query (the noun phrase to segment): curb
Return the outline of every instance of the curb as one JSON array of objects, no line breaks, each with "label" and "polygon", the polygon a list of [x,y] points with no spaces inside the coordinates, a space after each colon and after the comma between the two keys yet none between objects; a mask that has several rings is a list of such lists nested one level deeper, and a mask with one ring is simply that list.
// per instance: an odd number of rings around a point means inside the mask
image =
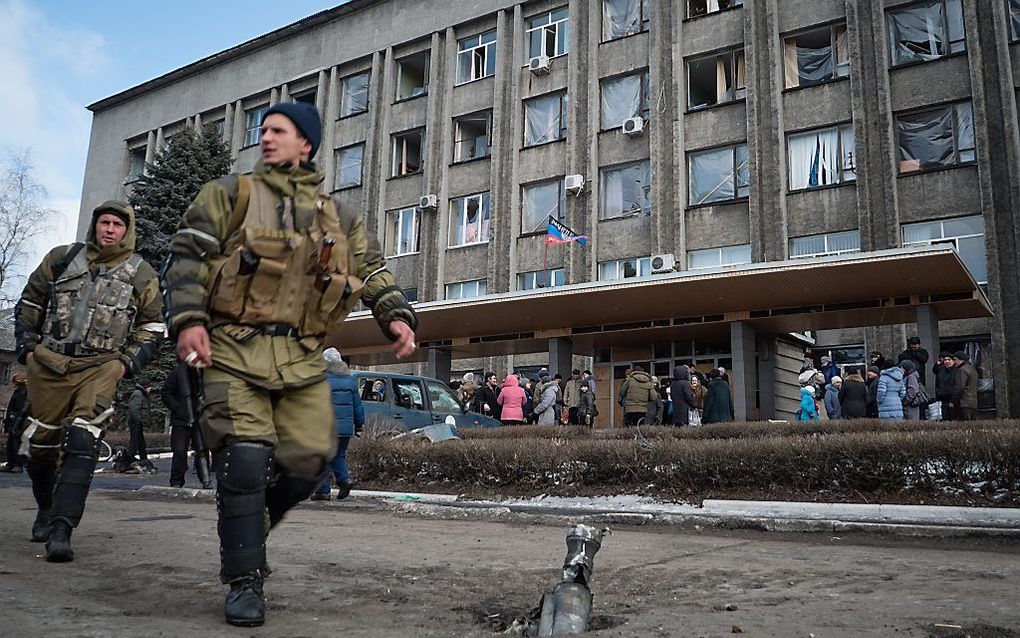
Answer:
[{"label": "curb", "polygon": [[[701,507],[663,503],[643,502],[628,507],[597,502],[601,499],[585,499],[588,503],[567,499],[565,503],[541,501],[472,501],[451,495],[363,490],[352,490],[351,500],[380,502],[407,513],[435,516],[458,515],[504,518],[515,516],[528,516],[540,519],[578,519],[582,522],[625,525],[668,525],[700,531],[705,528],[783,532],[836,533],[877,533],[903,536],[956,538],[967,537],[997,537],[1020,538],[1020,508],[979,508],[900,505],[706,500]],[[212,501],[216,495],[214,490],[146,485],[135,491],[137,497],[155,497]],[[315,507],[345,507],[332,501],[318,503]]]}]

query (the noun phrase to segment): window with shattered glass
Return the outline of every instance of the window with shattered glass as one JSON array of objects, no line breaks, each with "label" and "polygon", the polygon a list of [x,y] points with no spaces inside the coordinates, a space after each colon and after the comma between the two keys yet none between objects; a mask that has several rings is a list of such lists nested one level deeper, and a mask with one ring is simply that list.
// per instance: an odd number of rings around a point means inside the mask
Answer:
[{"label": "window with shattered glass", "polygon": [[602,0],[602,41],[607,41],[643,32],[648,30],[651,17],[651,0]]},{"label": "window with shattered glass", "polygon": [[335,189],[349,188],[361,185],[363,177],[364,143],[339,149],[336,154],[337,164],[335,183]]},{"label": "window with shattered glass", "polygon": [[451,234],[450,243],[451,247],[483,243],[489,241],[490,215],[490,194],[487,192],[479,194],[455,198],[451,202]]},{"label": "window with shattered glass", "polygon": [[695,206],[736,200],[749,197],[749,162],[747,144],[741,144],[711,150],[688,153],[689,175],[689,205]]},{"label": "window with shattered glass", "polygon": [[735,8],[743,5],[745,0],[686,0],[687,10],[687,17],[690,18]]},{"label": "window with shattered glass", "polygon": [[899,152],[899,173],[902,174],[968,163],[976,161],[973,115],[970,101],[933,109],[896,116],[897,139]]},{"label": "window with shattered glass", "polygon": [[645,72],[610,79],[603,81],[601,87],[601,130],[608,130],[621,127],[626,120],[636,117],[649,118],[649,74]]},{"label": "window with shattered glass", "polygon": [[856,180],[856,162],[853,124],[839,126],[791,134],[787,136],[788,153],[789,190],[794,191],[821,187]]},{"label": "window with shattered glass", "polygon": [[645,161],[602,169],[600,192],[601,196],[600,219],[651,215],[651,180],[650,161]]},{"label": "window with shattered glass", "polygon": [[454,162],[463,162],[489,156],[491,151],[489,141],[489,135],[491,112],[484,112],[463,116],[455,119]]},{"label": "window with shattered glass", "polygon": [[836,79],[849,76],[850,64],[847,30],[844,24],[822,27],[784,38],[784,72],[785,88],[792,88],[817,85]]},{"label": "window with shattered glass", "polygon": [[1020,40],[1020,0],[1007,0],[1007,7],[1010,30],[1010,39],[1014,42]]},{"label": "window with shattered glass", "polygon": [[966,51],[962,0],[927,0],[906,7],[890,10],[887,14],[888,29],[890,41],[892,66],[896,66],[910,63],[930,61],[951,54]]},{"label": "window with shattered glass", "polygon": [[545,231],[550,217],[562,221],[566,213],[566,195],[563,186],[563,177],[556,179],[529,185],[522,187],[522,215],[521,234],[527,234]]},{"label": "window with shattered glass", "polygon": [[344,78],[340,82],[340,94],[339,117],[345,117],[366,112],[368,108],[368,96],[370,80],[370,72],[364,72]]},{"label": "window with shattered glass", "polygon": [[611,281],[629,278],[650,276],[651,272],[651,257],[645,257],[643,258],[632,258],[603,262],[599,264],[599,281]]},{"label": "window with shattered glass", "polygon": [[732,102],[746,97],[746,78],[744,49],[743,48],[688,60],[688,107],[692,110]]},{"label": "window with shattered glass", "polygon": [[532,146],[559,140],[566,138],[567,128],[566,91],[535,98],[524,101],[524,146]]}]

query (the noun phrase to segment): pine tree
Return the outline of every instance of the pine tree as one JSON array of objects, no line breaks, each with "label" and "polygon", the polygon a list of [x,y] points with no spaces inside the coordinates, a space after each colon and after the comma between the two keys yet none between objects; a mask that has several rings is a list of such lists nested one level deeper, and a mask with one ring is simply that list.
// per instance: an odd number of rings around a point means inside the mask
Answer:
[{"label": "pine tree", "polygon": [[[136,216],[136,252],[158,271],[162,268],[172,238],[185,211],[205,183],[227,174],[231,167],[232,161],[229,148],[212,127],[206,127],[200,134],[188,127],[170,138],[165,148],[157,153],[152,163],[146,165],[146,174],[134,184],[129,199]],[[141,375],[153,381],[152,420],[150,427],[155,430],[161,430],[166,409],[157,397],[159,389],[176,364],[175,343],[166,340]],[[121,405],[125,404],[136,383],[131,380],[123,380],[118,389]],[[124,422],[125,416],[118,413],[118,422]]]}]

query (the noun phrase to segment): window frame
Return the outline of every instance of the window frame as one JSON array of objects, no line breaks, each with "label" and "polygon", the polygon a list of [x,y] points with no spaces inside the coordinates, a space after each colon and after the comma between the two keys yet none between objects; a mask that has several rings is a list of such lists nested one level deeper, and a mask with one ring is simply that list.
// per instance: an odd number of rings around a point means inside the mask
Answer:
[{"label": "window frame", "polygon": [[[830,33],[830,45],[834,56],[832,77],[823,81],[811,84],[800,84],[790,87],[786,86],[785,69],[785,57],[783,62],[784,68],[783,92],[795,91],[842,81],[849,81],[852,71],[849,53],[849,33],[848,26],[845,20],[820,24],[781,35],[781,40],[785,51],[785,45],[787,40],[828,29]],[[838,44],[836,32],[839,27],[843,27],[847,40],[847,75],[839,75]]]},{"label": "window frame", "polygon": [[[966,35],[966,17],[962,4],[962,0],[918,0],[914,2],[885,9],[885,29],[888,34],[886,45],[889,47],[888,51],[890,59],[890,70],[897,69],[934,62],[956,56],[967,55],[968,51]],[[946,38],[945,43],[947,52],[930,60],[910,60],[905,62],[895,63],[896,53],[890,21],[891,15],[900,12],[907,11],[913,7],[934,2],[942,3],[943,10],[942,14],[943,18],[942,27]],[[949,19],[948,2],[961,2],[961,16],[964,23],[964,37],[962,41],[965,47],[960,51],[951,51],[953,41],[949,40]]]},{"label": "window frame", "polygon": [[[732,47],[705,54],[700,54],[686,58],[684,64],[686,72],[686,84],[687,88],[686,103],[686,113],[694,113],[718,107],[735,104],[746,100],[747,93],[746,78],[746,46],[742,44],[738,47]],[[713,58],[717,58],[724,55],[730,56],[729,69],[731,74],[734,79],[733,98],[725,101],[707,105],[691,106],[691,63]],[[743,87],[737,86],[736,82],[738,66],[737,61],[737,54],[743,55],[744,60],[745,78]]]},{"label": "window frame", "polygon": [[[453,118],[453,133],[454,137],[453,152],[453,160],[450,165],[456,165],[492,157],[492,110],[483,110],[472,113],[464,114]],[[458,159],[458,146],[463,140],[459,139],[460,124],[464,120],[471,118],[478,119],[484,117],[486,121],[486,154],[468,158]]]},{"label": "window frame", "polygon": [[[389,179],[397,179],[410,176],[423,174],[425,170],[426,154],[425,156],[426,129],[424,126],[404,131],[391,134],[391,173]],[[398,139],[405,138],[415,133],[419,133],[419,167],[417,171],[398,173],[396,172],[397,162],[397,147]],[[406,158],[402,165],[407,166]]]},{"label": "window frame", "polygon": [[651,88],[650,83],[650,70],[646,68],[641,70],[628,72],[607,77],[601,78],[599,82],[599,124],[601,133],[621,129],[623,124],[607,127],[605,125],[605,115],[603,105],[603,100],[605,85],[609,83],[620,81],[639,75],[641,84],[640,95],[639,113],[630,117],[641,117],[646,122],[650,121],[651,114],[650,99]]},{"label": "window frame", "polygon": [[[746,265],[753,263],[753,255],[751,252],[751,244],[739,244],[734,245],[692,250],[687,251],[686,259],[687,270],[692,271],[707,270],[713,268],[729,268]],[[708,266],[692,266],[691,261],[692,255],[699,254],[708,254],[713,252],[718,252],[719,258],[719,264]],[[748,251],[749,260],[745,261],[733,261],[729,263],[723,263],[723,251],[730,249],[744,249],[745,247]]]},{"label": "window frame", "polygon": [[[935,246],[941,244],[951,244],[962,262],[963,257],[959,247],[959,240],[981,238],[984,249],[983,256],[986,279],[989,274],[989,267],[987,253],[987,228],[983,215],[979,213],[946,218],[934,219],[915,222],[901,223],[900,228],[900,243],[902,247],[929,246]],[[907,227],[934,224],[939,224],[941,238],[908,242],[904,238]],[[945,223],[963,219],[977,219],[981,221],[982,233],[975,233],[946,236]],[[987,286],[988,280],[981,281],[972,273],[970,273],[978,285]]]},{"label": "window frame", "polygon": [[[748,190],[748,195],[740,195],[741,186],[737,182],[739,172],[737,162],[737,150],[742,146],[747,148],[747,141],[701,149],[688,150],[685,154],[687,163],[687,187],[688,197],[687,210],[743,202],[749,200],[750,188],[750,170],[749,161],[750,157],[748,148],[748,183],[742,187]],[[699,203],[691,203],[692,190],[691,185],[693,180],[691,170],[692,166],[691,159],[695,155],[721,151],[726,149],[731,150],[733,159],[734,197],[725,200],[703,201]]]},{"label": "window frame", "polygon": [[[788,242],[790,259],[801,259],[832,256],[857,253],[861,252],[860,243],[860,230],[835,231],[811,235],[807,235],[795,237],[790,237]],[[795,240],[819,238],[823,238],[824,248],[822,252],[795,254],[793,249]],[[854,233],[857,235],[857,248],[844,250],[830,250],[829,246],[830,238],[841,235],[848,235]]]},{"label": "window frame", "polygon": [[[522,101],[523,109],[523,124],[522,128],[523,134],[522,149],[533,148],[549,144],[565,141],[569,132],[568,111],[567,105],[568,93],[565,89],[529,98]],[[559,122],[558,137],[550,140],[528,144],[527,139],[528,132],[527,115],[528,105],[541,100],[549,100],[554,98],[559,95],[558,105],[559,111]]]},{"label": "window frame", "polygon": [[[452,282],[444,284],[444,299],[454,301],[474,299],[481,297],[488,294],[487,285],[487,279],[481,278],[482,279],[469,280],[457,282]],[[464,296],[464,287],[469,284],[473,284],[475,289],[475,294],[471,296]],[[455,288],[460,291],[460,296],[454,297],[450,297],[450,291]],[[479,291],[484,288],[484,291]]]},{"label": "window frame", "polygon": [[[450,198],[450,235],[448,248],[453,249],[488,244],[491,240],[491,192],[487,191]],[[477,198],[479,205],[478,217],[474,223],[478,225],[478,237],[485,237],[473,242],[455,243],[455,234],[457,229],[467,227],[467,211],[466,207],[468,200]],[[453,210],[458,202],[463,202],[459,210]],[[454,223],[454,215],[457,219],[457,223]]]},{"label": "window frame", "polygon": [[[348,75],[339,79],[338,112],[338,120],[354,117],[368,112],[370,108],[371,90],[371,77],[372,73],[370,69]],[[343,111],[344,99],[347,89],[347,82],[362,76],[366,76],[365,89],[365,106],[364,110],[359,110],[344,114]]]},{"label": "window frame", "polygon": [[1006,4],[1006,18],[1009,30],[1009,43],[1013,43],[1020,42],[1020,0],[1005,0]]},{"label": "window frame", "polygon": [[524,219],[526,202],[525,190],[546,185],[556,184],[558,189],[557,202],[558,221],[564,221],[567,213],[566,208],[566,192],[564,184],[564,180],[565,176],[541,180],[520,185],[521,195],[521,228],[520,237],[540,235],[546,233],[548,214],[541,220],[537,229],[525,231]]},{"label": "window frame", "polygon": [[[431,76],[431,49],[423,49],[423,50],[408,54],[398,59],[394,60],[396,66],[394,98],[394,104],[405,102],[427,96],[430,90]],[[402,97],[400,96],[401,86],[401,78],[403,74],[403,64],[411,59],[423,57],[425,61],[424,68],[424,82],[420,93]]]},{"label": "window frame", "polygon": [[[244,111],[245,115],[245,129],[243,143],[241,149],[256,147],[260,145],[262,137],[262,119],[271,107],[268,103],[259,106],[253,107]],[[255,142],[250,142],[254,132]],[[253,116],[256,123],[254,127],[252,127]]]},{"label": "window frame", "polygon": [[[420,250],[420,228],[421,216],[417,205],[393,210],[387,211],[387,229],[386,227],[388,245],[386,259],[418,254]],[[401,230],[403,226],[401,218],[408,213],[412,215],[412,227],[414,236],[413,249],[406,252],[397,252],[404,239]],[[394,232],[392,237],[389,236],[391,227]],[[392,226],[390,216],[394,217]]]},{"label": "window frame", "polygon": [[[517,274],[517,290],[521,291],[538,290],[566,285],[565,268],[561,267],[538,271],[530,271]],[[541,275],[545,281],[540,284],[538,280]],[[531,281],[530,286],[526,285],[529,277]],[[557,279],[561,279],[563,283],[557,283]]]},{"label": "window frame", "polygon": [[634,32],[614,37],[607,37],[606,34],[605,0],[602,0],[602,6],[601,37],[600,44],[614,41],[646,33],[650,30],[651,17],[651,0],[636,0],[639,4],[639,14],[641,17],[638,30]]},{"label": "window frame", "polygon": [[715,11],[707,11],[707,9],[705,14],[691,15],[690,10],[690,4],[691,0],[684,0],[684,20],[690,20],[697,19],[743,8],[745,0],[739,0],[740,4],[718,9]]},{"label": "window frame", "polygon": [[[602,282],[623,281],[627,279],[637,279],[651,276],[651,256],[646,257],[634,257],[603,261],[598,263],[598,281]],[[635,262],[636,266],[636,273],[633,277],[619,276],[611,278],[604,278],[604,268],[610,264],[614,265],[617,275],[620,270],[627,262]],[[646,273],[642,274],[643,269]]]},{"label": "window frame", "polygon": [[[456,61],[455,86],[460,86],[484,79],[495,75],[498,61],[495,59],[497,47],[497,31],[495,28],[457,40],[458,51]],[[480,48],[483,52],[484,62],[482,66],[482,74],[468,79],[460,78],[461,66],[461,56],[468,55],[471,59],[472,69],[474,69],[475,60],[474,55]],[[468,41],[477,38],[480,43],[468,48],[462,48],[463,44]],[[490,75],[485,72],[489,65],[490,56],[494,58],[492,62],[493,70]],[[482,43],[480,39],[492,33],[493,41]]]},{"label": "window frame", "polygon": [[[335,154],[335,162],[334,191],[340,191],[362,187],[364,179],[366,141],[353,144],[336,149]],[[342,152],[361,147],[361,162],[359,168],[359,174],[357,184],[340,185],[339,181],[342,173],[340,163]]]},{"label": "window frame", "polygon": [[[543,46],[543,52],[538,55],[547,55],[551,60],[569,54],[569,24],[570,20],[569,5],[565,5],[530,16],[524,19],[524,34],[525,38],[524,51],[526,57],[524,66],[526,66],[534,56],[530,56],[532,32],[543,31],[555,26],[553,46],[554,52],[559,50],[561,31],[561,25],[567,25],[567,35],[563,52],[548,56]],[[549,21],[544,24],[536,26],[529,26],[530,22],[543,17],[547,17]],[[553,22],[553,14],[566,9],[566,15],[561,19]]]},{"label": "window frame", "polygon": [[[650,216],[652,212],[652,170],[650,158],[599,168],[599,198],[598,221],[603,221],[644,217]],[[630,212],[612,216],[605,216],[606,204],[606,194],[605,181],[607,173],[624,170],[631,168],[648,166],[646,173],[648,178],[646,198],[647,208],[641,207],[636,213]]]},{"label": "window frame", "polygon": [[[142,144],[134,147],[127,148],[128,162],[128,172],[123,183],[127,184],[132,184],[145,177],[147,171],[145,158],[147,153],[147,148],[146,144]],[[136,158],[141,156],[141,170],[136,173]]]},{"label": "window frame", "polygon": [[[973,111],[973,102],[969,98],[935,105],[931,105],[899,112],[893,113],[894,135],[894,142],[896,146],[897,168],[897,179],[909,176],[973,166],[977,165],[977,137],[976,124]],[[946,109],[953,109],[953,136],[954,156],[958,159],[955,163],[935,166],[904,172],[902,168],[902,163],[910,160],[903,160],[900,145],[900,139],[899,122],[901,117],[909,117],[939,112]],[[959,127],[958,116],[956,112],[957,107],[966,104],[970,106],[972,127],[974,131],[974,147],[961,148],[959,142]],[[960,154],[967,151],[974,152],[974,160],[960,161]]]},{"label": "window frame", "polygon": [[[821,127],[797,131],[790,131],[786,135],[787,189],[787,194],[792,194],[838,187],[856,183],[857,177],[856,162],[854,158],[856,151],[856,132],[854,123],[850,121]],[[839,179],[832,183],[815,186],[808,186],[796,189],[792,187],[793,180],[790,142],[792,137],[805,136],[836,130],[836,136],[839,147],[838,155],[840,159],[839,164]],[[843,131],[848,128],[852,131],[854,142],[854,148],[851,152],[850,158],[853,163],[853,178],[847,178],[843,176],[850,170],[846,165],[843,143]]]}]

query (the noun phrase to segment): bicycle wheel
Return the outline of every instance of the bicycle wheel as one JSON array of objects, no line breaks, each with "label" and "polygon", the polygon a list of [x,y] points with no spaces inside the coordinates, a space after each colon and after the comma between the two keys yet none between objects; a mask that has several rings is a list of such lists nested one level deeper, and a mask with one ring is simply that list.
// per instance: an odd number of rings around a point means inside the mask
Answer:
[{"label": "bicycle wheel", "polygon": [[103,440],[99,440],[99,451],[98,462],[106,462],[110,460],[113,456],[113,449],[110,444]]}]

